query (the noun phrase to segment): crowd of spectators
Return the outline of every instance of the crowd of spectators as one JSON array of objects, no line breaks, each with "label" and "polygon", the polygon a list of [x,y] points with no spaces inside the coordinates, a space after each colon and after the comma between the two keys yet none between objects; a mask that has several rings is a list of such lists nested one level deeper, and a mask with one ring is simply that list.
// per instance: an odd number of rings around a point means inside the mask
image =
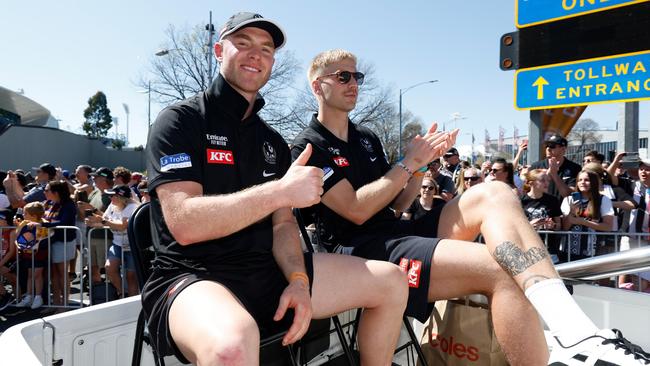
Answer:
[{"label": "crowd of spectators", "polygon": [[[84,287],[102,285],[107,279],[119,295],[135,295],[139,293],[126,231],[129,218],[139,204],[149,200],[146,176],[120,166],[114,168],[100,167],[95,169],[88,165],[80,165],[72,172],[45,162],[32,172],[19,169],[0,172],[0,241],[0,310],[12,303],[19,307],[29,307],[36,309],[46,304],[57,306],[68,305],[71,281],[80,280]],[[77,270],[77,259],[82,248],[91,261],[82,264],[82,271]]]},{"label": "crowd of spectators", "polygon": [[[474,165],[460,159],[458,149],[452,148],[439,160],[430,163],[419,195],[409,209],[402,213],[398,212],[404,220],[411,220],[416,215],[430,209],[436,203],[445,203],[478,184],[505,183],[519,199],[531,225],[538,231],[546,243],[555,263],[581,259],[650,244],[649,232],[650,210],[650,159],[639,159],[636,153],[619,152],[611,162],[605,161],[604,155],[596,151],[586,151],[581,165],[566,158],[568,141],[560,134],[551,134],[544,142],[544,158],[529,165],[518,165],[528,146],[526,139],[520,143],[513,161],[500,156]],[[627,289],[637,289],[650,292],[650,271],[635,275],[619,276],[617,283],[605,281],[600,283]]]}]

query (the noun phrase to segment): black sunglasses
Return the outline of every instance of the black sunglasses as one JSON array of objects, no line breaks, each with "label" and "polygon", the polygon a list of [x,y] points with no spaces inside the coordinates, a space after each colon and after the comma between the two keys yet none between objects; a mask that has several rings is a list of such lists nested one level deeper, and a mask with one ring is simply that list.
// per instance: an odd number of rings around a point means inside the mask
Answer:
[{"label": "black sunglasses", "polygon": [[554,149],[559,146],[560,146],[559,144],[555,143],[548,143],[547,142],[546,147],[550,149]]},{"label": "black sunglasses", "polygon": [[492,168],[491,170],[490,168],[490,172],[494,174],[496,174],[496,173],[501,171],[503,169],[498,169]]},{"label": "black sunglasses", "polygon": [[339,83],[342,84],[347,84],[353,76],[356,81],[358,85],[362,85],[364,81],[365,75],[360,72],[340,71],[336,71],[338,72],[323,75],[317,78],[318,79],[329,76],[336,76]]},{"label": "black sunglasses", "polygon": [[465,177],[463,178],[467,181],[476,181],[480,179],[480,177],[478,176],[472,176],[468,177]]},{"label": "black sunglasses", "polygon": [[423,185],[421,188],[426,191],[430,190],[434,190],[436,188],[433,186],[429,186]]}]

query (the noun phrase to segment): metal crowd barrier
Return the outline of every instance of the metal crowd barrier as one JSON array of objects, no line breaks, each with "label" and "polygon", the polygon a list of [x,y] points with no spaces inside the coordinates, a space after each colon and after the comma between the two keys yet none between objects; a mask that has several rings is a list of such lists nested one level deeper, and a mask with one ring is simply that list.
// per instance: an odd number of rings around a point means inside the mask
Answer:
[{"label": "metal crowd barrier", "polygon": [[[47,263],[42,277],[44,293],[49,295],[43,298],[43,307],[50,308],[77,308],[93,304],[93,293],[94,289],[92,277],[92,251],[90,247],[91,243],[90,239],[93,232],[99,230],[104,230],[103,251],[108,258],[108,248],[112,244],[108,237],[109,227],[93,228],[89,229],[84,243],[81,229],[76,226],[58,226],[53,228],[48,228],[48,238],[41,241],[40,247],[46,246],[48,250]],[[52,299],[52,247],[52,236],[56,230],[65,230],[63,236],[64,242],[68,242],[69,230],[75,230],[77,235],[74,240],[75,250],[79,250],[78,265],[81,269],[78,275],[79,281],[79,300],[70,301],[70,283],[69,272],[76,272],[76,268],[71,268],[66,264],[70,261],[65,261],[66,265],[63,275],[63,304],[53,304]],[[9,261],[8,265],[13,266],[9,269],[15,271],[15,283],[10,283],[15,299],[14,307],[19,302],[26,291],[26,287],[22,288],[21,284],[27,286],[24,276],[28,276],[27,271],[21,265],[20,257],[17,247],[14,259]],[[126,267],[124,259],[125,251],[122,251],[120,274],[122,280],[121,293],[125,295],[127,287]],[[109,291],[111,286],[107,276],[102,287],[104,296],[101,302],[110,300]],[[7,251],[0,253],[0,259],[7,255],[9,250],[9,245],[15,245],[15,243],[4,243],[4,237],[0,236],[0,248],[7,246]],[[31,269],[33,274],[35,267],[35,250],[31,254]],[[32,275],[31,283],[32,295],[35,296],[36,280]],[[0,285],[4,286],[5,280],[11,280],[12,275],[5,277],[0,274]],[[0,233],[4,230],[16,230],[16,226],[0,227]],[[67,258],[68,249],[64,244],[62,257]],[[84,268],[87,268],[87,278],[84,274]],[[85,291],[87,281],[87,296]],[[126,233],[122,234],[126,238]]]},{"label": "metal crowd barrier", "polygon": [[[557,241],[552,244],[561,252],[566,254],[566,261],[556,264],[556,270],[565,272],[560,276],[573,278],[576,274],[576,268],[582,268],[586,260],[590,263],[588,272],[577,271],[581,280],[598,280],[650,271],[650,264],[644,264],[650,257],[650,251],[644,249],[650,244],[650,235],[646,233],[602,232],[584,232],[540,230],[539,233],[548,249],[551,240]],[[583,246],[585,237],[592,242],[593,246],[589,256],[581,255],[577,258],[568,248],[571,235],[577,236]],[[638,291],[642,291],[642,279],[637,276],[636,287]]]},{"label": "metal crowd barrier", "polygon": [[[87,235],[87,242],[86,240],[88,255],[88,267],[90,279],[89,292],[89,297],[92,301],[95,284],[92,283],[92,269],[93,263],[91,243],[91,236],[95,231],[102,230],[104,238],[104,246],[103,250],[105,259],[108,259],[108,250],[112,242],[109,242],[108,235],[110,228],[106,226],[102,227],[89,228]],[[121,276],[121,293],[125,295],[127,288],[127,271],[124,257],[125,251],[122,249],[121,254],[120,278]],[[110,283],[106,272],[106,277],[104,282],[102,282],[107,284],[100,287],[104,292],[104,301],[108,300],[110,296],[108,294],[112,292],[108,286]],[[118,234],[123,235],[123,239],[128,240],[126,231],[124,234]]]}]

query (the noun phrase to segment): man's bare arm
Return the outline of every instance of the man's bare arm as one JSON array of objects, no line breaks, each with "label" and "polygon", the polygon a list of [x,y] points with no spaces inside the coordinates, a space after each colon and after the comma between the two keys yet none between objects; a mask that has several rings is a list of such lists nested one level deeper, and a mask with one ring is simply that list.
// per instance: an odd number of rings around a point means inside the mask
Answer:
[{"label": "man's bare arm", "polygon": [[[446,152],[449,147],[453,146],[458,130],[450,134],[444,133],[435,133],[435,123],[424,137],[416,136],[407,149],[406,158],[401,162],[407,167],[395,166],[382,177],[355,190],[347,179],[341,180],[325,193],[322,198],[323,203],[342,217],[358,225],[362,224],[393,201],[402,191],[410,176],[407,169],[413,172]],[[402,199],[407,200],[409,193],[406,193]],[[400,207],[405,204],[400,199]],[[412,202],[413,197],[408,204]]]},{"label": "man's bare arm", "polygon": [[403,212],[410,207],[414,200],[417,196],[421,187],[424,174],[420,173],[412,176],[412,177],[408,182],[406,186],[398,195],[394,201],[392,206],[394,210],[399,212]]},{"label": "man's bare arm", "polygon": [[302,248],[299,235],[299,230],[294,216],[289,208],[282,208],[277,210],[272,214],[273,230],[273,247],[272,251],[275,259],[278,265],[288,281],[292,272],[306,272],[304,261]]},{"label": "man's bare arm", "polygon": [[292,165],[283,178],[237,192],[229,194],[210,196],[204,196],[202,186],[198,183],[190,181],[175,182],[163,184],[156,188],[156,193],[159,198],[166,224],[174,237],[181,245],[186,245],[227,236],[255,223],[282,207],[307,207],[319,202],[322,191],[322,182],[323,174],[320,168],[304,166],[311,154],[311,148],[309,144],[305,150]]}]

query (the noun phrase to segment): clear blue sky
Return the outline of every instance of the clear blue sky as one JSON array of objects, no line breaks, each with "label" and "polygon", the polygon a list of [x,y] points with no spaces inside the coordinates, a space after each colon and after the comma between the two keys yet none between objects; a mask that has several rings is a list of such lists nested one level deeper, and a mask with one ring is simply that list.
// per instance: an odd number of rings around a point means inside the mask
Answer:
[{"label": "clear blue sky", "polygon": [[[501,124],[511,136],[516,125],[522,135],[528,132],[528,112],[515,110],[513,106],[513,72],[502,72],[498,66],[500,35],[514,30],[514,0],[333,1],[328,2],[251,0],[133,1],[116,0],[105,2],[72,0],[62,2],[38,0],[28,1],[3,1],[0,29],[2,52],[0,59],[0,85],[13,90],[23,89],[26,95],[49,109],[60,122],[61,128],[80,133],[88,98],[100,89],[107,95],[112,115],[119,118],[119,134],[126,134],[126,118],[122,103],[130,107],[130,146],[145,144],[148,95],[140,93],[134,83],[147,68],[148,63],[165,39],[164,31],[170,23],[178,27],[207,23],[209,11],[213,10],[213,22],[218,29],[232,13],[244,10],[258,12],[281,23],[288,36],[287,49],[294,51],[302,66],[296,86],[302,86],[304,70],[313,56],[323,50],[333,48],[349,49],[363,59],[373,63],[382,82],[394,87],[396,104],[399,90],[425,80],[438,79],[439,83],[414,88],[404,95],[403,106],[425,121],[449,122],[455,112],[467,118],[456,122],[461,131],[459,144],[469,144],[471,131],[475,133],[477,143],[482,143],[485,129],[496,139]],[[589,106],[583,117],[594,119],[601,127],[614,128],[618,116],[619,104]],[[641,102],[641,126],[645,127],[647,105]],[[163,106],[153,104],[152,120]]]}]

